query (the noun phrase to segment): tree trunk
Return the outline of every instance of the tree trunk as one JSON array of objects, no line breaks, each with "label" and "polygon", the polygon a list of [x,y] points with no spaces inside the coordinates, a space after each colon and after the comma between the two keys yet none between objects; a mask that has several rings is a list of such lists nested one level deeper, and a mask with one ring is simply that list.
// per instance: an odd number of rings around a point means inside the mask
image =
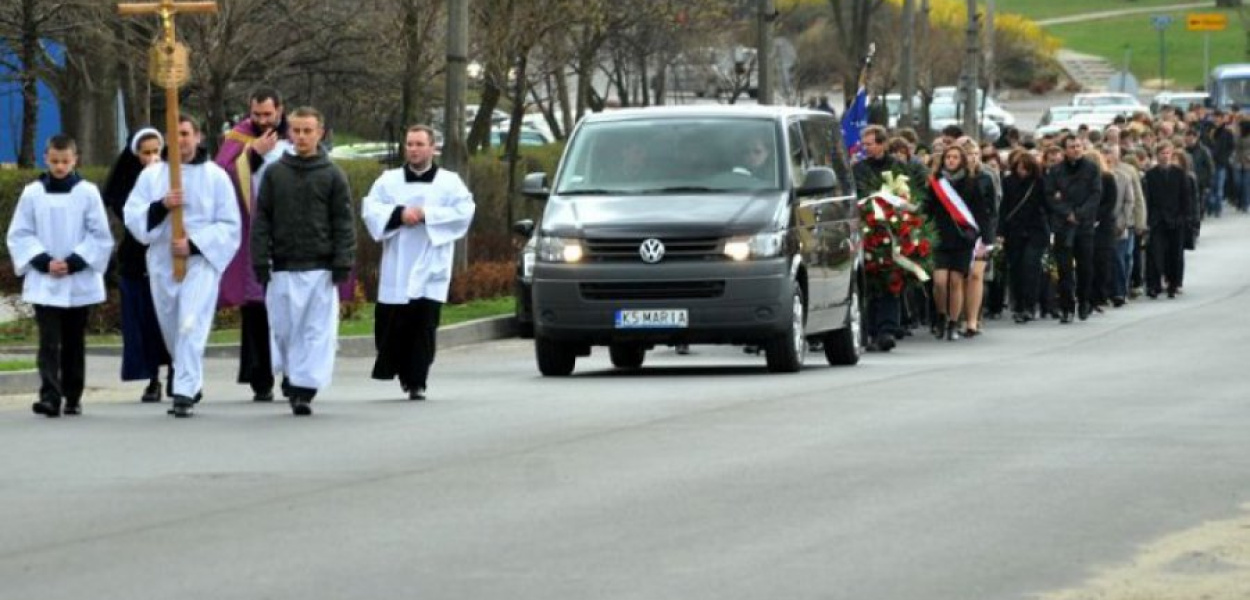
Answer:
[{"label": "tree trunk", "polygon": [[495,109],[502,94],[493,77],[488,77],[484,82],[478,110],[466,141],[466,145],[470,154],[474,154],[489,147],[489,136],[491,125],[491,114]]},{"label": "tree trunk", "polygon": [[517,164],[519,160],[518,150],[527,82],[528,51],[522,51],[518,58],[516,70],[516,81],[512,97],[511,117],[507,137],[505,141],[508,171],[506,200],[507,204],[507,216],[505,233],[509,232],[515,217],[512,198],[516,185]]},{"label": "tree trunk", "polygon": [[558,139],[565,139],[571,131],[573,123],[569,90],[565,68],[562,64],[554,74],[557,102],[552,103],[554,109],[557,105],[560,110],[559,119],[560,127],[552,127],[553,131]]},{"label": "tree trunk", "polygon": [[36,69],[36,63],[39,50],[39,44],[37,27],[34,21],[34,0],[23,0],[23,25],[21,33],[20,54],[21,69],[20,78],[23,108],[20,145],[18,156],[18,167],[23,168],[33,168],[35,164],[35,148],[39,105]]}]

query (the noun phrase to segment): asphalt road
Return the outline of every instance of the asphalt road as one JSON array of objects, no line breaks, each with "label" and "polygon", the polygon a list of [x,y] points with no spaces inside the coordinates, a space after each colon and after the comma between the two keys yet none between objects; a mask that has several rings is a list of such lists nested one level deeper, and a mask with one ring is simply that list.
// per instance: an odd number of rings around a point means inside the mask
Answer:
[{"label": "asphalt road", "polygon": [[[815,362],[798,375],[767,375],[762,360],[728,348],[696,348],[691,357],[657,350],[640,373],[613,372],[604,351],[582,361],[570,379],[539,378],[528,342],[511,340],[455,349],[439,355],[427,403],[401,401],[397,385],[368,381],[368,360],[341,359],[334,385],[317,400],[314,418],[293,419],[283,404],[255,405],[245,388],[232,384],[230,360],[210,360],[206,398],[196,418],[174,421],[159,407],[137,403],[138,388],[113,385],[114,358],[90,357],[91,390],[84,417],[52,421],[29,414],[29,398],[0,399],[0,599],[166,598],[683,599],[788,598],[926,600],[1014,599],[1085,587],[1113,568],[1150,568],[1146,550],[1171,547],[1178,557],[1153,569],[1170,582],[1183,575],[1216,590],[1213,599],[1250,597],[1250,528],[1240,507],[1250,501],[1250,412],[1247,373],[1250,218],[1236,215],[1208,224],[1180,299],[1142,301],[1077,324],[989,322],[982,337],[954,343],[912,337],[889,355],[868,354],[858,368],[831,368]],[[1219,553],[1239,543],[1245,554],[1240,563]]]}]

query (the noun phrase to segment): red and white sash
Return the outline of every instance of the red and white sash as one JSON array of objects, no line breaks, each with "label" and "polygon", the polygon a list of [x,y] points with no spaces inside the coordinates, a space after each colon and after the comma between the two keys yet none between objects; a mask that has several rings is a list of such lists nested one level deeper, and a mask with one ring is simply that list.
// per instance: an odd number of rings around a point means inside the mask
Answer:
[{"label": "red and white sash", "polygon": [[931,186],[944,207],[956,224],[963,228],[971,229],[979,233],[980,229],[972,213],[964,201],[946,178],[939,179],[931,176],[930,180]]}]

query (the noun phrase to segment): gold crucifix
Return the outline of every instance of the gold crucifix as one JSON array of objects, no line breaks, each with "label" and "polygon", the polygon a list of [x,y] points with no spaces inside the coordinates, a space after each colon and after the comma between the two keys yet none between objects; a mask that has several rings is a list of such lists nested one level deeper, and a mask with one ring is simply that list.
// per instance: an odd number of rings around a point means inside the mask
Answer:
[{"label": "gold crucifix", "polygon": [[[154,45],[151,51],[149,71],[153,82],[166,89],[166,144],[173,147],[166,152],[171,191],[181,191],[181,156],[178,148],[179,110],[178,88],[185,84],[189,78],[190,71],[187,48],[176,41],[174,15],[180,13],[217,13],[218,7],[215,1],[179,2],[172,0],[162,0],[157,3],[123,3],[118,5],[119,15],[126,16],[156,14],[161,17],[163,36]],[[174,241],[186,236],[183,224],[182,206],[172,208],[170,215]],[[186,274],[186,258],[174,255],[174,280],[181,282]]]}]

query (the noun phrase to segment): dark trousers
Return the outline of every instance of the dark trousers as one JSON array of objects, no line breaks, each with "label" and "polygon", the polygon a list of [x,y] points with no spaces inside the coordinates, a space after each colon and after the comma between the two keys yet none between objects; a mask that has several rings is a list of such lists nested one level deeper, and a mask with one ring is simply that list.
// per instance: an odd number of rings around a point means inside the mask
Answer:
[{"label": "dark trousers", "polygon": [[427,387],[428,374],[435,357],[437,329],[441,318],[441,302],[423,298],[411,301],[405,305],[390,305],[378,303],[375,308],[375,346],[378,352],[372,374],[372,378],[388,380],[397,376],[405,390],[413,390]]},{"label": "dark trousers", "polygon": [[1157,293],[1164,288],[1161,278],[1166,279],[1168,292],[1174,291],[1183,285],[1183,263],[1184,259],[1183,238],[1183,227],[1156,226],[1150,230],[1149,255],[1147,262],[1146,285],[1148,291]]},{"label": "dark trousers", "polygon": [[866,309],[866,314],[867,335],[874,340],[878,336],[901,334],[901,301],[898,295],[883,293],[869,299]]},{"label": "dark trousers", "polygon": [[272,368],[269,325],[266,305],[262,302],[249,302],[240,306],[241,327],[239,367],[237,382],[249,384],[255,394],[271,393],[275,382]]},{"label": "dark trousers", "polygon": [[1075,293],[1078,303],[1082,305],[1090,304],[1093,296],[1093,287],[1095,268],[1094,252],[1095,242],[1094,232],[1078,232],[1074,240],[1074,257],[1076,265],[1076,284]]},{"label": "dark trousers", "polygon": [[65,308],[35,305],[35,313],[39,334],[37,364],[41,379],[40,396],[41,400],[59,404],[62,398],[72,405],[78,403],[83,393],[85,381],[85,332],[89,311],[88,307]]},{"label": "dark trousers", "polygon": [[986,314],[996,316],[1001,314],[1007,302],[1009,270],[1009,266],[1006,260],[1000,260],[996,257],[989,260],[986,271],[984,285],[984,298],[983,307]]},{"label": "dark trousers", "polygon": [[1129,274],[1129,283],[1131,288],[1141,288],[1145,286],[1147,266],[1146,267],[1148,253],[1146,249],[1148,247],[1147,236],[1139,234],[1135,237],[1132,249],[1132,262]]},{"label": "dark trousers", "polygon": [[1038,302],[1040,287],[1042,283],[1043,256],[1045,252],[1048,240],[1044,236],[1038,235],[1031,236],[1025,235],[1006,240],[1005,249],[1008,263],[1010,294],[1014,312],[1031,314]]},{"label": "dark trousers", "polygon": [[1114,281],[1119,271],[1114,237],[1107,239],[1098,237],[1094,250],[1094,275],[1091,293],[1092,301],[1096,303],[1103,303],[1109,301],[1115,294]]}]

